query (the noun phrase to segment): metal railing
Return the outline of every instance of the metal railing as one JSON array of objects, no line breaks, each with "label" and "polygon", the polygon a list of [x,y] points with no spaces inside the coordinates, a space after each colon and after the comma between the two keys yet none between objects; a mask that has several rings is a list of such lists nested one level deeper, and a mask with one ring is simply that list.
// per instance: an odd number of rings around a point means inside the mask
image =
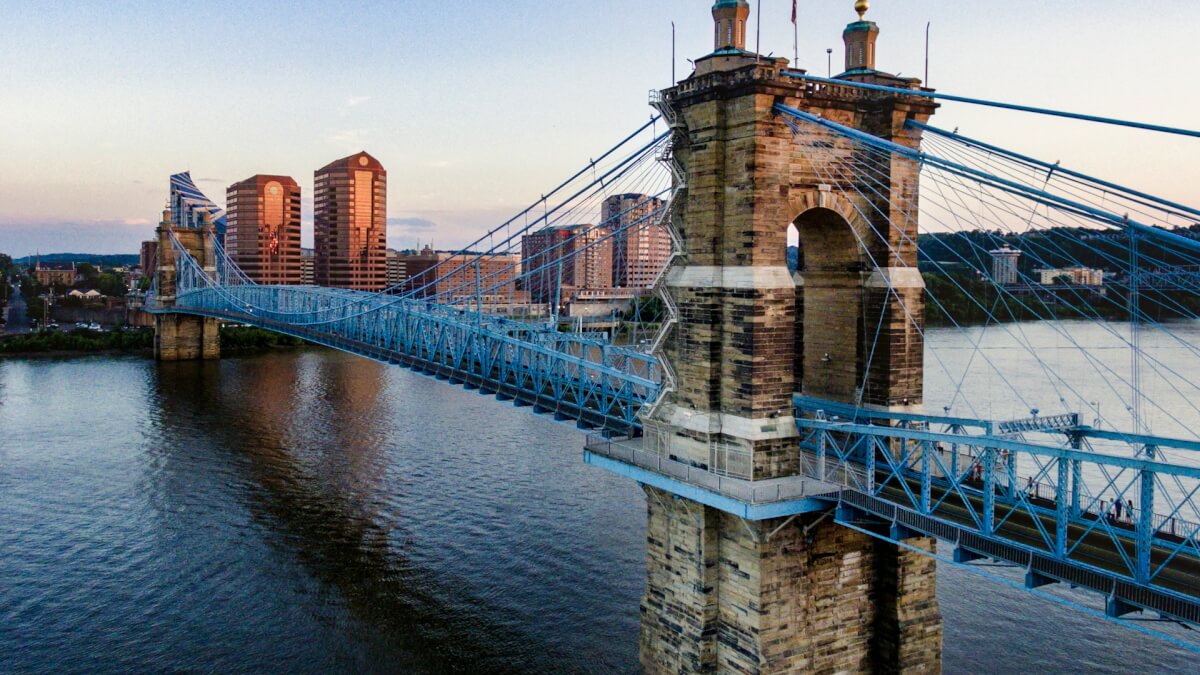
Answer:
[{"label": "metal railing", "polygon": [[800,476],[754,481],[726,476],[642,449],[639,439],[613,440],[600,435],[589,435],[585,447],[587,451],[597,455],[656,473],[746,504],[757,505],[799,500],[816,496],[836,496],[837,488]]}]

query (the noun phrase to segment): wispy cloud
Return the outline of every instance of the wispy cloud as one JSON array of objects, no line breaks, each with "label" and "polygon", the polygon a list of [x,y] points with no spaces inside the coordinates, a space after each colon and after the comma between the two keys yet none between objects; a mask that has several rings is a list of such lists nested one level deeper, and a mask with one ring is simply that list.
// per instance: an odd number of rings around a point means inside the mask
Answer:
[{"label": "wispy cloud", "polygon": [[328,138],[329,141],[350,150],[354,150],[361,149],[365,144],[366,140],[369,136],[368,130],[364,129],[343,129],[334,131]]},{"label": "wispy cloud", "polygon": [[353,109],[361,105],[370,101],[372,97],[368,95],[362,96],[352,96],[345,100],[342,104],[337,107],[337,112],[339,116],[344,117],[348,116]]},{"label": "wispy cloud", "polygon": [[412,231],[428,231],[437,229],[437,223],[428,219],[416,217],[407,217],[405,218],[389,218],[387,222],[389,228],[394,228]]}]

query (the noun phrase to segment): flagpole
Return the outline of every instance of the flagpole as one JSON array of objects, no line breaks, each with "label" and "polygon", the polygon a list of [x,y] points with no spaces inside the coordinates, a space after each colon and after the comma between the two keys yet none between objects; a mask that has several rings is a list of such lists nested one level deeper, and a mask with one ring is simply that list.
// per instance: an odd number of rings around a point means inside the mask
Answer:
[{"label": "flagpole", "polygon": [[793,0],[793,10],[792,19],[794,30],[794,53],[793,68],[798,68],[798,31],[797,8],[797,0]]},{"label": "flagpole", "polygon": [[761,0],[758,0],[757,6],[756,41],[756,61],[758,61],[761,54],[761,19],[762,15],[761,8]]}]

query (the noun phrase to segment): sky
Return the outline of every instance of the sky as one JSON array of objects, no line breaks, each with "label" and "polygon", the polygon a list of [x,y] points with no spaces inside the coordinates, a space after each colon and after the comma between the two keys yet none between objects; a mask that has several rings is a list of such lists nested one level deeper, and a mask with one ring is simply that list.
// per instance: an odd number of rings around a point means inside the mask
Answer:
[{"label": "sky", "polygon": [[[223,205],[226,186],[257,173],[292,175],[304,190],[304,240],[311,243],[311,173],[334,159],[366,149],[389,170],[389,246],[403,248],[431,241],[438,249],[459,247],[515,213],[648,119],[647,92],[672,84],[671,21],[677,24],[676,72],[680,80],[691,71],[687,60],[712,51],[711,0],[603,1],[492,0],[356,2],[71,2],[0,0],[0,251],[17,256],[53,252],[133,253],[153,232],[166,198],[169,174],[188,169],[208,196]],[[1010,0],[1000,1],[876,0],[867,17],[881,26],[877,66],[907,76],[923,76],[925,26],[931,22],[930,86],[946,92],[1185,127],[1200,128],[1194,26],[1200,25],[1200,3],[1193,0]],[[948,103],[933,120],[940,126],[1189,204],[1200,204],[1200,140]],[[855,17],[852,0],[799,0],[799,66],[820,75],[827,72],[826,48],[833,48],[834,73],[843,58],[841,31]],[[761,52],[790,57],[794,48],[790,0],[751,1],[761,5]]]}]

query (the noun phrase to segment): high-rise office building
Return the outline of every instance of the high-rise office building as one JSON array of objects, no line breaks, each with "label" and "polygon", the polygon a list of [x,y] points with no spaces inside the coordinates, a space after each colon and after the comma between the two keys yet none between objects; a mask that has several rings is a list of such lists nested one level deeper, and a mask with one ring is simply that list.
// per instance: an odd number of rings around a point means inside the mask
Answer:
[{"label": "high-rise office building", "polygon": [[612,239],[612,286],[626,288],[646,288],[652,286],[667,263],[671,250],[670,236],[661,222],[665,201],[642,194],[621,194],[609,197],[602,204],[602,224],[614,233]]},{"label": "high-rise office building", "polygon": [[158,249],[158,244],[157,240],[148,240],[141,243],[139,263],[143,276],[150,277],[154,275],[157,269]]},{"label": "high-rise office building", "polygon": [[317,285],[368,291],[379,291],[387,286],[386,233],[386,171],[380,162],[366,152],[361,152],[328,164],[315,173],[314,190],[314,231],[315,247],[314,276]]},{"label": "high-rise office building", "polygon": [[251,279],[260,284],[301,284],[301,191],[297,183],[288,176],[256,175],[227,187],[227,225],[225,248],[231,260]]},{"label": "high-rise office building", "polygon": [[572,301],[578,291],[608,289],[613,287],[613,247],[611,239],[605,239],[610,231],[606,228],[580,224],[572,225],[549,226],[522,237],[522,268],[526,274],[525,285],[534,303],[551,302],[557,297],[563,304]]},{"label": "high-rise office building", "polygon": [[386,252],[387,278],[387,286],[390,288],[396,287],[408,277],[407,266],[407,257],[400,252],[394,249],[388,248]]},{"label": "high-rise office building", "polygon": [[301,248],[301,279],[300,283],[303,285],[315,285],[314,267],[315,251],[311,248]]}]

